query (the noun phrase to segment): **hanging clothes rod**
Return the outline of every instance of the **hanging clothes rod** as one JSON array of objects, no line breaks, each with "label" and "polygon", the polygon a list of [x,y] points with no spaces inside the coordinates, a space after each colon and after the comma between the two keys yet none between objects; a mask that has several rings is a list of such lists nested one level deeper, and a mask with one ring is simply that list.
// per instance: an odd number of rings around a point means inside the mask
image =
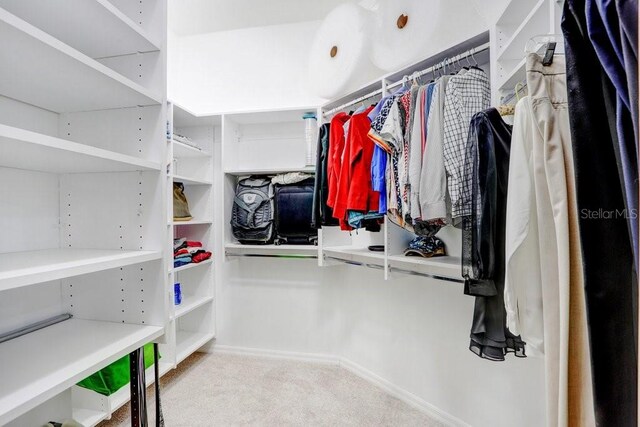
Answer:
[{"label": "hanging clothes rod", "polygon": [[[445,60],[430,67],[424,70],[413,73],[409,78],[414,79],[424,76],[426,74],[431,73],[438,69],[442,68],[451,64],[455,64],[461,60],[466,59],[482,52],[490,49],[490,43],[485,43],[460,54],[454,56],[450,58],[445,58]],[[387,86],[387,90],[401,85],[406,81],[404,79],[388,85]]]},{"label": "hanging clothes rod", "polygon": [[[406,82],[406,78],[418,78],[424,75],[435,71],[447,65],[455,63],[463,59],[468,58],[485,51],[489,50],[491,44],[485,43],[450,58],[446,58],[430,67],[423,70],[412,73],[411,76],[405,76],[400,80],[385,86],[387,90],[401,85]],[[323,113],[326,116],[331,115],[346,108],[383,93],[383,89],[378,89],[374,91],[350,101]]]},{"label": "hanging clothes rod", "polygon": [[342,258],[330,256],[325,255],[324,258],[326,260],[332,260],[340,262],[345,264],[357,266],[363,266],[369,268],[383,270],[384,268],[385,267],[379,265],[360,262],[356,261],[348,260]]},{"label": "hanging clothes rod", "polygon": [[358,103],[374,97],[382,94],[384,89],[379,89],[365,95],[348,102],[338,107],[332,109],[324,113],[324,115],[331,115],[348,107],[358,104]]},{"label": "hanging clothes rod", "polygon": [[501,102],[504,104],[506,104],[526,89],[527,89],[527,84],[525,79],[524,83],[520,82],[522,85],[516,89],[511,93],[504,97]]},{"label": "hanging clothes rod", "polygon": [[317,255],[302,255],[304,254],[296,255],[279,255],[273,254],[275,255],[265,254],[241,254],[224,252],[226,257],[238,257],[261,258],[269,258],[292,259],[318,259]]},{"label": "hanging clothes rod", "polygon": [[430,278],[443,281],[447,281],[457,283],[464,283],[465,281],[464,279],[444,276],[436,275],[408,270],[394,267],[390,267],[389,270],[391,272],[397,272],[409,275],[413,275],[418,276]]},{"label": "hanging clothes rod", "polygon": [[0,335],[0,343],[1,343],[17,338],[36,331],[70,319],[73,317],[69,313],[60,315],[44,320],[35,323]]}]

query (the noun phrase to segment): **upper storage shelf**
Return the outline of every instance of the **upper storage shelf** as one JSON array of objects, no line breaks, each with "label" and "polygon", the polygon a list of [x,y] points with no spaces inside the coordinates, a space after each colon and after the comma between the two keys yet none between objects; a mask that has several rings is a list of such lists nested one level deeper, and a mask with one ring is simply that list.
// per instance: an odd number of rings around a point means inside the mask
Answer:
[{"label": "upper storage shelf", "polygon": [[0,166],[21,169],[58,173],[107,172],[135,171],[146,170],[160,170],[160,165],[153,162],[54,137],[0,124]]},{"label": "upper storage shelf", "polygon": [[50,35],[4,10],[0,8],[0,63],[12,65],[0,68],[0,94],[58,113],[108,109],[160,104],[162,98],[159,94],[155,94],[58,40]]},{"label": "upper storage shelf", "polygon": [[197,149],[188,145],[174,140],[173,143],[173,151],[174,157],[179,158],[206,158],[212,156],[209,152]]},{"label": "upper storage shelf", "polygon": [[273,168],[251,169],[225,170],[225,173],[229,175],[239,176],[260,175],[274,175],[294,172],[315,173],[315,166],[305,166],[296,168],[295,167],[287,168]]},{"label": "upper storage shelf", "polygon": [[194,113],[187,109],[175,103],[172,103],[173,111],[173,124],[174,128],[195,127],[203,127],[201,126],[211,127],[220,126],[222,121],[221,115],[202,115]]},{"label": "upper storage shelf", "polygon": [[518,26],[513,31],[501,30],[499,37],[497,57],[498,61],[508,60],[515,61],[521,60],[524,55],[525,47],[528,40],[533,37],[540,34],[546,34],[549,30],[549,10],[547,0],[539,0],[530,12]]},{"label": "upper storage shelf", "polygon": [[0,381],[0,426],[4,424],[21,415],[123,356],[162,335],[164,331],[161,326],[149,326],[75,319],[71,319],[66,321],[0,344],[0,364],[2,368],[2,381]]},{"label": "upper storage shelf", "polygon": [[66,0],[62,3],[49,0],[0,0],[0,7],[28,22],[68,45],[93,58],[99,58],[159,50],[160,42],[152,39],[149,34],[107,0]]},{"label": "upper storage shelf", "polygon": [[50,249],[37,251],[8,253],[0,254],[0,291],[30,285],[36,283],[61,279],[149,261],[161,259],[161,253],[156,251],[135,251],[84,249]]},{"label": "upper storage shelf", "polygon": [[229,118],[234,122],[240,125],[263,124],[294,122],[303,123],[302,116],[309,111],[315,113],[317,110],[317,106],[309,106],[309,107],[289,109],[262,111],[257,111],[238,113],[233,113],[225,114],[225,118]]}]

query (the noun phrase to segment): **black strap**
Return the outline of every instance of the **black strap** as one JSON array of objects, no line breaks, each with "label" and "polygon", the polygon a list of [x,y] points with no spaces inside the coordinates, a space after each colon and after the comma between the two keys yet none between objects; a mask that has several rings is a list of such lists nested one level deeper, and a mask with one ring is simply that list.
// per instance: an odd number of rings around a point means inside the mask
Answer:
[{"label": "black strap", "polygon": [[159,351],[158,344],[154,342],[154,361],[155,383],[155,389],[156,411],[156,427],[164,427],[164,422],[161,404],[160,389],[159,359]]},{"label": "black strap", "polygon": [[146,386],[145,375],[144,352],[140,347],[131,353],[129,357],[130,361],[130,390],[131,398],[130,402],[131,412],[131,427],[148,427],[147,413],[146,408]]}]

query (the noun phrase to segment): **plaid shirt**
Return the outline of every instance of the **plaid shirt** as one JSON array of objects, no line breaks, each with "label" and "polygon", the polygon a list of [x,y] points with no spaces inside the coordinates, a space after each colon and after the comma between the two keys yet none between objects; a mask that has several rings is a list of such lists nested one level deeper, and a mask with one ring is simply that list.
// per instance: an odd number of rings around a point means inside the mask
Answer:
[{"label": "plaid shirt", "polygon": [[448,190],[451,202],[452,218],[458,218],[471,213],[466,212],[462,203],[464,188],[471,188],[471,185],[464,186],[462,181],[466,178],[464,173],[465,149],[471,119],[474,114],[490,107],[490,92],[489,79],[485,72],[477,68],[472,68],[465,72],[451,77],[446,88],[444,115],[444,138],[443,145],[445,166],[448,182]]}]

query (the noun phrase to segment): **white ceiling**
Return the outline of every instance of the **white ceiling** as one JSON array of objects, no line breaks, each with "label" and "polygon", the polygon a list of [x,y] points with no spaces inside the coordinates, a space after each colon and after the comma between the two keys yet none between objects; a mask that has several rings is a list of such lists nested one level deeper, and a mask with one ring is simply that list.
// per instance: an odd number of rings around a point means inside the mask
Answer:
[{"label": "white ceiling", "polygon": [[169,29],[177,35],[182,36],[252,27],[275,25],[317,20],[323,19],[329,11],[338,5],[349,0],[168,0]]}]

